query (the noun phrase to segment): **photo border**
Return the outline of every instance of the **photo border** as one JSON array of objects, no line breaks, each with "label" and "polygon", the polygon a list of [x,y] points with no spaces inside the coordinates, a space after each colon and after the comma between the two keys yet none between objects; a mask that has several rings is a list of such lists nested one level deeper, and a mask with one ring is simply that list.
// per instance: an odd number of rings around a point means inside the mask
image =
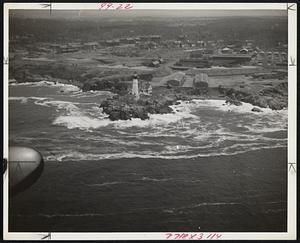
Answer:
[{"label": "photo border", "polygon": [[[131,3],[134,10],[141,9],[150,9],[154,10],[158,9],[171,10],[179,9],[224,10],[286,10],[288,13],[288,55],[289,59],[288,64],[288,150],[287,171],[288,175],[287,232],[274,233],[270,232],[251,233],[247,232],[183,232],[196,234],[203,233],[216,233],[221,234],[220,240],[296,240],[297,228],[297,174],[296,170],[297,166],[297,62],[297,3],[171,3]],[[50,240],[166,240],[166,233],[180,233],[178,232],[140,232],[120,233],[122,232],[104,233],[84,233],[76,232],[72,233],[40,232],[25,233],[8,232],[8,168],[3,175],[3,238],[6,240],[39,240],[43,239]],[[3,51],[4,59],[7,59],[9,55],[8,41],[9,37],[9,10],[18,9],[45,10],[45,3],[4,3],[3,12],[3,22],[4,42]],[[9,125],[8,114],[8,73],[9,63],[3,62],[3,79],[4,85],[3,92],[3,113],[4,111],[3,124],[4,128],[3,157],[8,159],[8,137]],[[52,10],[99,10],[99,3],[60,3],[52,2]],[[115,10],[104,10],[107,11],[117,11]]]}]

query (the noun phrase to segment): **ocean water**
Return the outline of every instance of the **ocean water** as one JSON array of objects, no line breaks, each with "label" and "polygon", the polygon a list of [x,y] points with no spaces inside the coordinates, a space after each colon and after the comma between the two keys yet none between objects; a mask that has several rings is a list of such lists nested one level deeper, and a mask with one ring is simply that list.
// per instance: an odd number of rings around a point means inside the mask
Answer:
[{"label": "ocean water", "polygon": [[109,92],[94,91],[84,92],[74,86],[42,81],[37,83],[9,84],[9,144],[33,147],[42,153],[45,161],[45,167],[42,176],[30,189],[10,199],[10,230],[15,231],[95,231],[99,232],[160,231],[286,231],[286,218],[287,110],[275,111],[265,109],[260,113],[251,112],[253,105],[244,103],[238,107],[225,104],[224,100],[195,100],[172,106],[174,113],[161,115],[157,114],[151,115],[149,120],[132,119],[131,121],[110,121],[99,106],[102,100],[110,96]]}]

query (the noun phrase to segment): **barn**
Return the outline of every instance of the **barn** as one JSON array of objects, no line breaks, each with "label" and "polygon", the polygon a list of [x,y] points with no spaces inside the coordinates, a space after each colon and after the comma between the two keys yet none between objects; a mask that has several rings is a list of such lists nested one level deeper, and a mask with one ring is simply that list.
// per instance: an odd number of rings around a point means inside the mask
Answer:
[{"label": "barn", "polygon": [[183,85],[185,81],[186,77],[185,73],[183,72],[177,72],[175,73],[174,73],[165,77],[163,77],[160,83],[161,86],[171,86],[178,87]]}]

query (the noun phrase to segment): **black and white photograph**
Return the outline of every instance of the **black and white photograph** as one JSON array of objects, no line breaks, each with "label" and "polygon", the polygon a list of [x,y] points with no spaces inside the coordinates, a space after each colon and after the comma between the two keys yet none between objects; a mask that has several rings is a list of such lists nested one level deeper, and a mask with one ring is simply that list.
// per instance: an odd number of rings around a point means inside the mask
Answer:
[{"label": "black and white photograph", "polygon": [[289,159],[288,146],[292,145],[288,139],[290,99],[289,86],[295,87],[296,80],[290,78],[289,70],[295,63],[289,55],[289,10],[285,9],[163,9],[136,9],[134,3],[99,3],[95,9],[55,9],[55,3],[41,4],[40,8],[17,8],[8,10],[8,56],[3,59],[7,67],[8,139],[8,181],[7,226],[8,232],[21,232],[144,233],[161,232],[164,239],[187,239],[193,236],[187,232],[195,232],[194,238],[215,240],[222,239],[222,232],[241,233],[288,233],[288,178],[295,168]]}]

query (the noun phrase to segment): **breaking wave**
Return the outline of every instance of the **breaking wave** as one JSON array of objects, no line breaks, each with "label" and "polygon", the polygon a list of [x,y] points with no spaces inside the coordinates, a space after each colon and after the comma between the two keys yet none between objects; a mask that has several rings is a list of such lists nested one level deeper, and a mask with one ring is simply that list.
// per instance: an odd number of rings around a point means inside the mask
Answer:
[{"label": "breaking wave", "polygon": [[[233,113],[249,115],[256,116],[256,117],[260,116],[264,117],[271,116],[271,119],[273,115],[286,119],[287,119],[288,110],[286,108],[281,110],[273,110],[269,108],[263,108],[255,106],[249,103],[241,102],[241,105],[239,106],[228,104],[223,100],[191,100],[193,101],[189,102],[190,107],[195,108],[198,106],[205,107],[221,111],[228,113],[233,112]],[[260,112],[253,112],[252,109],[254,108],[258,108],[262,111]]]},{"label": "breaking wave", "polygon": [[40,97],[9,97],[9,100],[12,101],[20,101],[22,103],[26,103],[30,100],[32,100],[36,102],[41,101],[43,101],[48,99],[50,98]]},{"label": "breaking wave", "polygon": [[105,187],[113,185],[123,184],[127,182],[112,181],[114,182],[111,182],[98,183],[94,184],[88,184],[88,186],[95,187]]},{"label": "breaking wave", "polygon": [[[164,114],[149,114],[150,119],[146,120],[142,120],[138,118],[134,118],[130,120],[126,120],[110,121],[107,117],[102,111],[98,110],[98,112],[92,116],[90,110],[98,107],[90,107],[89,110],[81,111],[74,102],[71,110],[66,107],[67,110],[69,110],[69,114],[58,116],[52,124],[66,126],[67,128],[72,129],[76,128],[86,130],[91,129],[96,129],[101,127],[112,126],[116,128],[120,128],[141,127],[139,128],[147,127],[151,127],[162,126],[167,125],[171,123],[175,123],[181,120],[186,118],[197,119],[197,116],[191,114],[189,109],[185,106],[180,106],[173,107],[174,113]],[[177,110],[175,113],[175,109]]]},{"label": "breaking wave", "polygon": [[[199,122],[199,115],[193,114],[192,110],[196,109],[200,106],[222,111],[225,112],[233,112],[251,115],[254,118],[260,117],[263,119],[259,119],[258,123],[249,125],[241,124],[240,127],[245,128],[254,132],[269,132],[286,129],[287,119],[287,110],[275,111],[265,108],[262,113],[255,113],[250,110],[254,107],[250,104],[244,103],[240,106],[225,105],[223,100],[213,100],[197,101],[188,102],[183,102],[179,105],[172,105],[173,113],[165,114],[149,114],[150,119],[146,120],[142,120],[138,118],[134,118],[130,120],[126,120],[112,121],[108,120],[107,115],[103,114],[101,110],[97,106],[91,107],[84,111],[77,107],[75,102],[68,104],[74,108],[70,113],[58,116],[54,123],[57,125],[63,125],[70,129],[78,128],[81,129],[88,129],[90,128],[95,129],[111,125],[117,128],[144,127],[150,127],[163,126],[174,123],[182,122],[176,125],[177,128],[181,126],[189,125],[191,121]],[[189,120],[184,122],[181,120]],[[49,102],[45,102],[47,105]]]},{"label": "breaking wave", "polygon": [[[87,147],[79,151],[59,152],[56,156],[50,155],[46,158],[50,161],[74,161],[99,160],[129,158],[192,159],[199,157],[234,155],[254,150],[287,147],[287,136],[272,137],[264,136],[264,133],[280,131],[286,131],[287,125],[287,111],[274,111],[267,109],[259,114],[250,112],[253,106],[244,104],[235,111],[227,113],[227,109],[232,109],[231,106],[224,105],[224,101],[213,100],[209,101],[202,101],[182,102],[178,105],[172,107],[174,112],[169,114],[152,114],[148,120],[135,119],[124,121],[110,121],[96,103],[85,103],[65,101],[59,101],[48,99],[37,99],[34,104],[45,106],[55,106],[58,116],[54,119],[53,124],[72,129],[87,131],[90,133],[80,135],[79,140],[87,140],[92,147],[98,147],[98,153]],[[209,118],[215,114],[216,119]]]},{"label": "breaking wave", "polygon": [[287,146],[283,144],[276,144],[278,145],[266,146],[238,146],[238,145],[231,147],[222,149],[218,152],[203,151],[203,153],[191,154],[192,155],[186,154],[179,155],[177,154],[167,155],[163,153],[159,152],[145,151],[141,151],[140,153],[136,152],[131,152],[111,153],[101,154],[83,153],[75,151],[68,153],[55,156],[46,156],[46,161],[73,161],[71,162],[78,161],[97,161],[104,160],[127,159],[132,159],[136,158],[145,159],[166,159],[170,160],[185,159],[194,159],[203,157],[220,156],[230,156],[252,151],[264,149],[279,148],[284,148]]},{"label": "breaking wave", "polygon": [[43,80],[45,81],[31,82],[21,82],[23,83],[12,82],[8,85],[13,86],[21,86],[42,87],[55,87],[59,88],[60,92],[69,94],[71,97],[80,98],[86,98],[95,97],[99,96],[110,97],[114,94],[109,91],[97,91],[99,90],[82,91],[82,89],[77,86],[71,84],[67,84],[53,81],[47,81]]},{"label": "breaking wave", "polygon": [[70,84],[66,84],[54,81],[42,80],[40,81],[34,82],[30,82],[10,83],[10,85],[15,86],[50,86],[65,87],[69,87],[73,86],[74,87],[78,87]]},{"label": "breaking wave", "polygon": [[[243,102],[241,106],[227,105],[224,100],[200,100],[184,101],[177,105],[171,106],[173,112],[168,114],[149,114],[150,119],[144,120],[136,118],[129,120],[110,121],[107,115],[103,113],[98,100],[84,92],[71,93],[50,97],[8,97],[12,101],[18,101],[22,103],[54,108],[54,113],[51,117],[53,126],[65,127],[65,135],[61,141],[65,150],[55,152],[55,154],[46,154],[47,161],[79,161],[129,158],[192,159],[199,157],[234,155],[250,151],[261,149],[287,147],[287,110],[274,111],[267,108],[261,108],[262,112],[256,113],[251,111],[254,106]],[[33,85],[60,85],[43,81]],[[83,142],[76,152],[73,148],[74,144]],[[266,136],[265,134],[280,132]],[[101,95],[111,95],[105,92]],[[99,93],[90,91],[91,94]],[[69,144],[69,147],[64,144]]]}]

